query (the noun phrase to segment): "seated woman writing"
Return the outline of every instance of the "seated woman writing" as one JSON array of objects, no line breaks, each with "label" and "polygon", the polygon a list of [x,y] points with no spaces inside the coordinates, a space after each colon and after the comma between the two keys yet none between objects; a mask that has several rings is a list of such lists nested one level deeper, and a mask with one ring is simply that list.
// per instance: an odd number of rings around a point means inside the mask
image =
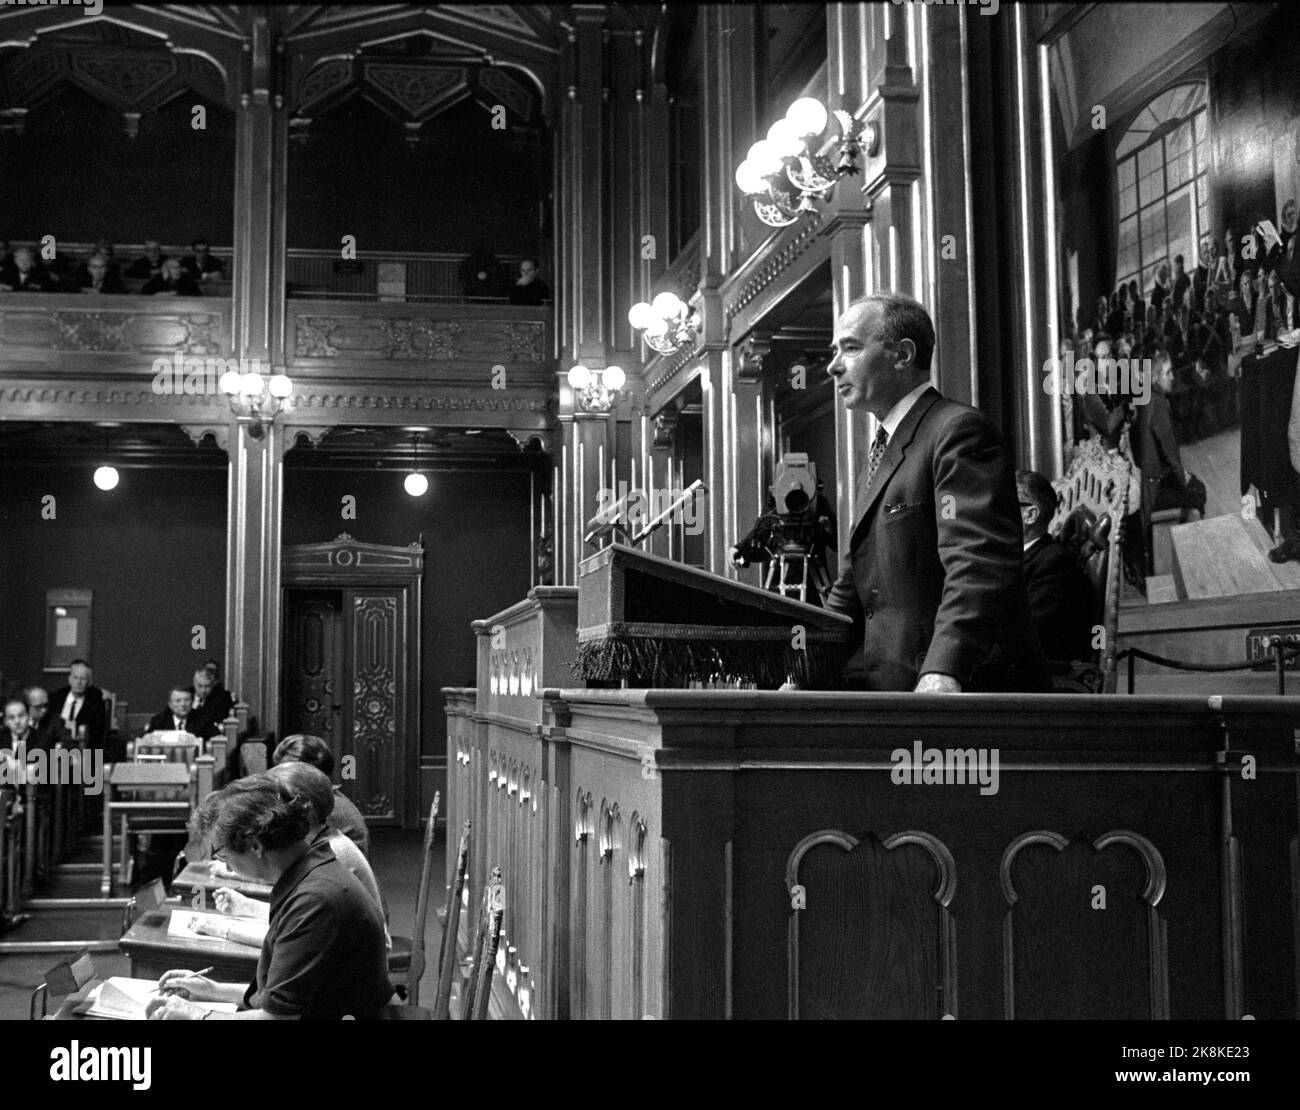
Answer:
[{"label": "seated woman writing", "polygon": [[[146,1012],[151,1019],[286,1019],[337,1020],[349,1015],[360,1019],[377,1018],[394,993],[387,974],[383,916],[375,901],[337,858],[326,840],[312,842],[307,834],[313,823],[309,804],[275,776],[264,773],[237,780],[205,800],[197,814],[197,834],[211,843],[213,857],[223,860],[241,874],[272,884],[268,929],[254,980],[248,987],[217,982],[185,970],[168,970],[158,982],[164,996],[150,1001]],[[234,1014],[211,1013],[193,1005],[194,1001],[236,1002],[242,1008]]]},{"label": "seated woman writing", "polygon": [[[293,795],[306,801],[310,808],[311,825],[307,834],[309,841],[323,840],[328,843],[338,859],[358,881],[379,907],[387,920],[387,908],[372,869],[357,845],[342,832],[327,825],[336,797],[328,778],[314,766],[303,762],[286,762],[270,768],[266,773],[285,783]],[[269,903],[248,896],[228,887],[219,887],[214,893],[214,903],[221,913],[237,918],[250,918],[264,921],[269,920]],[[215,933],[238,942],[239,922],[231,922],[226,928],[232,931]],[[385,927],[386,945],[391,948],[391,940]]]}]

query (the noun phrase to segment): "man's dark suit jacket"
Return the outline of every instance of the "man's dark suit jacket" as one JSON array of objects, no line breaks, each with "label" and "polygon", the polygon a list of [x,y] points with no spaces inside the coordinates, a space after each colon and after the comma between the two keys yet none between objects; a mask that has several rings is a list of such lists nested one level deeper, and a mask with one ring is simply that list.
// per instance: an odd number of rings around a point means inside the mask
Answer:
[{"label": "man's dark suit jacket", "polygon": [[[156,713],[149,721],[147,732],[176,731],[175,719],[172,712],[169,708]],[[204,738],[211,736],[215,730],[204,732],[200,730],[206,727],[211,729],[211,723],[197,716],[192,712],[186,718],[185,731]]]},{"label": "man's dark suit jacket", "polygon": [[[78,726],[86,726],[87,745],[91,748],[104,748],[108,741],[110,725],[102,689],[90,684],[86,690],[74,724]],[[48,713],[60,716],[71,688],[66,685],[50,694],[50,705]]]},{"label": "man's dark suit jacket", "polygon": [[946,399],[931,387],[921,395],[890,439],[871,484],[855,491],[855,528],[826,607],[853,617],[855,635],[863,644],[868,690],[912,690],[922,672],[949,674],[968,690],[1050,692],[1050,681],[1030,618],[1022,571],[1023,539],[1013,471],[994,427],[977,409]]},{"label": "man's dark suit jacket", "polygon": [[14,291],[48,292],[57,289],[57,282],[45,266],[37,263],[28,271],[26,284],[24,284],[16,265],[10,263],[0,270],[0,285],[7,285]]},{"label": "man's dark suit jacket", "polygon": [[1049,535],[1036,542],[1024,554],[1024,569],[1030,613],[1045,656],[1054,662],[1092,659],[1091,640],[1095,606],[1091,584],[1077,562],[1064,547]]},{"label": "man's dark suit jacket", "polygon": [[221,733],[223,723],[233,709],[234,700],[222,685],[212,691],[201,706],[197,706],[191,711],[190,718],[195,727],[190,730],[205,738]]}]

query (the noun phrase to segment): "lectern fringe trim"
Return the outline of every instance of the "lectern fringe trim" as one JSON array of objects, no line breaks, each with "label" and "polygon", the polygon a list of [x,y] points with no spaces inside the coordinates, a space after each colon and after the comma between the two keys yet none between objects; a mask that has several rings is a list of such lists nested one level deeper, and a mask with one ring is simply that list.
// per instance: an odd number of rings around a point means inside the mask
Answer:
[{"label": "lectern fringe trim", "polygon": [[832,689],[841,687],[840,674],[847,656],[842,644],[810,644],[802,651],[790,647],[788,634],[775,644],[768,639],[728,639],[718,635],[720,629],[712,628],[713,639],[681,639],[668,636],[641,636],[619,635],[577,644],[577,659],[570,665],[574,675],[588,681],[625,682],[631,687],[680,688],[695,682],[715,682],[775,689],[792,679],[804,688]]}]

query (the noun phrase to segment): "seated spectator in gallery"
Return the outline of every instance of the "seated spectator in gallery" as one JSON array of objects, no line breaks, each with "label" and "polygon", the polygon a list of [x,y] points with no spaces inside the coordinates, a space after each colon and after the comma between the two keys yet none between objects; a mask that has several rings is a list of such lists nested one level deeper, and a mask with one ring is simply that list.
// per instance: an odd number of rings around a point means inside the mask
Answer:
[{"label": "seated spectator in gallery", "polygon": [[1150,304],[1159,309],[1163,309],[1165,300],[1171,292],[1170,268],[1168,263],[1162,263],[1158,269],[1148,300]]},{"label": "seated spectator in gallery", "polygon": [[233,700],[223,686],[219,692],[214,692],[215,682],[210,671],[205,668],[201,668],[193,674],[193,699],[191,718],[195,726],[191,731],[206,738],[222,732],[222,725],[233,709]]},{"label": "seated spectator in gallery", "polygon": [[539,279],[537,263],[535,259],[523,259],[520,263],[520,276],[511,287],[509,293],[510,303],[520,305],[539,305],[551,298],[547,285]]},{"label": "seated spectator in gallery", "polygon": [[1192,308],[1196,311],[1204,311],[1204,300],[1207,289],[1211,288],[1218,267],[1219,253],[1217,240],[1212,235],[1203,235],[1198,246],[1198,264],[1192,276]]},{"label": "seated spectator in gallery", "polygon": [[225,275],[224,264],[210,253],[210,245],[208,240],[200,238],[192,242],[192,254],[181,259],[182,270],[196,281],[222,280]]},{"label": "seated spectator in gallery", "polygon": [[173,686],[169,692],[168,708],[154,715],[149,721],[147,732],[182,731],[195,734],[192,726],[196,723],[191,720],[193,695],[187,686]]},{"label": "seated spectator in gallery", "polygon": [[[1102,374],[1099,368],[1096,374],[1095,389],[1084,393],[1081,399],[1085,423],[1100,439],[1106,450],[1118,450],[1122,431],[1129,414],[1126,400],[1118,391],[1118,384],[1111,374]],[[1113,359],[1111,338],[1104,335],[1098,338],[1092,357],[1095,363]]]},{"label": "seated spectator in gallery", "polygon": [[85,293],[106,294],[122,294],[127,292],[125,284],[112,270],[107,257],[96,251],[73,275],[70,284],[72,290]]},{"label": "seated spectator in gallery", "polygon": [[[93,670],[85,659],[78,658],[69,665],[68,683],[51,694],[50,703],[55,713],[63,719],[74,738],[78,729],[85,728],[87,747],[105,749],[109,742],[110,724],[103,690],[93,684]],[[106,752],[106,760],[113,762],[110,753]]]},{"label": "seated spectator in gallery", "polygon": [[1112,294],[1109,302],[1110,306],[1106,321],[1105,333],[1113,338],[1125,331],[1125,310],[1123,301],[1124,291],[1122,287]]},{"label": "seated spectator in gallery", "polygon": [[162,253],[160,243],[156,240],[150,239],[145,242],[143,257],[136,259],[126,270],[124,276],[130,279],[149,279],[160,276],[164,262],[168,261],[168,257]]},{"label": "seated spectator in gallery", "polygon": [[157,276],[149,279],[140,291],[146,295],[183,296],[200,296],[201,292],[197,283],[192,277],[182,271],[180,262],[175,259],[168,259],[163,263],[161,273]]},{"label": "seated spectator in gallery", "polygon": [[1131,280],[1127,287],[1132,306],[1132,312],[1135,331],[1140,330],[1146,319],[1147,311],[1147,304],[1142,298],[1137,280]]},{"label": "seated spectator in gallery", "polygon": [[31,248],[20,247],[13,252],[12,261],[0,269],[0,291],[25,292],[43,292],[56,290],[56,282],[46,267],[37,261]]},{"label": "seated spectator in gallery", "polygon": [[[276,748],[273,755],[273,763],[277,765],[283,762],[298,761],[307,763],[315,767],[332,780],[335,764],[334,754],[322,738],[305,734],[296,734],[285,738]],[[369,842],[368,829],[360,812],[350,799],[342,793],[340,786],[334,784],[333,789],[336,797],[334,809],[328,820],[329,827],[337,829],[354,841],[368,858]]]},{"label": "seated spectator in gallery", "polygon": [[495,298],[506,295],[509,280],[507,272],[502,264],[491,251],[481,248],[464,258],[460,265],[459,274],[464,295],[473,298]]},{"label": "seated spectator in gallery", "polygon": [[42,686],[29,686],[22,693],[27,702],[32,725],[42,736],[42,747],[51,748],[58,744],[69,744],[70,734],[62,718],[49,712],[50,695]]},{"label": "seated spectator in gallery", "polygon": [[39,734],[32,724],[27,703],[22,696],[12,695],[4,700],[3,709],[3,721],[0,730],[0,748],[15,751],[30,751],[45,746]]},{"label": "seated spectator in gallery", "polygon": [[1089,325],[1089,329],[1095,334],[1105,330],[1105,324],[1109,314],[1109,305],[1106,296],[1099,296],[1097,299],[1095,313]]},{"label": "seated spectator in gallery", "polygon": [[1057,495],[1049,480],[1037,472],[1021,470],[1015,474],[1023,529],[1024,571],[1031,616],[1046,658],[1053,661],[1089,660],[1094,656],[1091,640],[1096,605],[1091,584],[1078,563],[1068,550],[1050,535],[1048,528],[1057,507]]}]

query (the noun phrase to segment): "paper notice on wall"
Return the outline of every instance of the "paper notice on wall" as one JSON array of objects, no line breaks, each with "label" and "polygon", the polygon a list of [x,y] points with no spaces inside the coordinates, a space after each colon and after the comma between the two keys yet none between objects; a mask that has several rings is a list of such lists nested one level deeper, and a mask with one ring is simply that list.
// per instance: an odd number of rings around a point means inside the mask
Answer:
[{"label": "paper notice on wall", "polygon": [[56,618],[55,647],[75,647],[77,643],[77,637],[78,619],[73,617]]}]

